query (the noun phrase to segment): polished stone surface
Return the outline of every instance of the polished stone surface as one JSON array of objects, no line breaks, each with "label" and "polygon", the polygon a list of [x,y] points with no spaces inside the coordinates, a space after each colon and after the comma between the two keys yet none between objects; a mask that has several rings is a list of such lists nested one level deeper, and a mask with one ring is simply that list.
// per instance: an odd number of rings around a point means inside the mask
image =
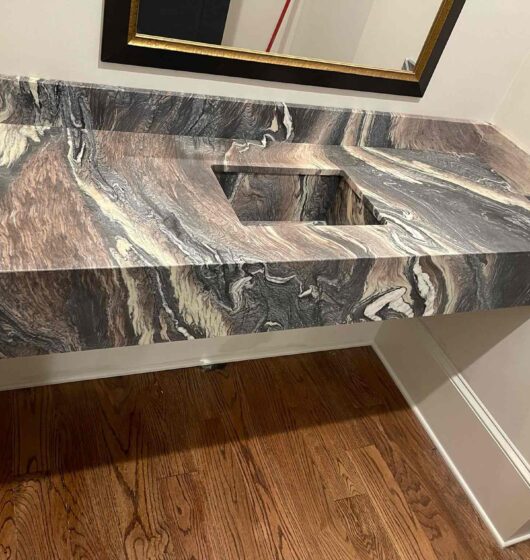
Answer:
[{"label": "polished stone surface", "polygon": [[[517,180],[492,170],[483,156],[498,139],[498,133],[487,125],[362,113],[364,119],[391,123],[384,135],[401,140],[400,149],[381,141],[382,146],[347,145],[344,140],[330,144],[313,142],[319,128],[306,119],[305,131],[297,133],[292,109],[276,109],[265,133],[240,134],[243,120],[249,126],[268,120],[251,104],[225,99],[226,119],[236,119],[239,139],[196,137],[157,131],[142,132],[145,107],[133,103],[140,93],[97,89],[98,96],[129,96],[138,112],[137,119],[126,104],[130,131],[119,131],[117,116],[74,87],[6,80],[0,114],[0,253],[0,354],[7,357],[229,335],[283,329],[451,313],[530,304],[530,201],[520,194],[526,184],[522,173]],[[185,128],[192,120],[182,107],[170,114]],[[164,106],[161,100],[150,98],[151,123]],[[212,113],[193,114],[197,121],[212,119]],[[367,137],[379,134],[374,128],[359,128]],[[296,133],[314,143],[292,141]],[[469,149],[456,151],[453,146],[467,143]],[[221,120],[208,126],[221,130]]]}]

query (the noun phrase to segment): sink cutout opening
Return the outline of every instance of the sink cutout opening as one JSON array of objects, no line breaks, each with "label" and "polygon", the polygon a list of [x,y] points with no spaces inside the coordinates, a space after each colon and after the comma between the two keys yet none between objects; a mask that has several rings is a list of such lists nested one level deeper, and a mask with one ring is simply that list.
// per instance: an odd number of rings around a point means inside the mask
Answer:
[{"label": "sink cutout opening", "polygon": [[241,223],[246,226],[267,225],[278,222],[298,222],[302,224],[325,225],[382,225],[384,221],[375,217],[371,203],[351,186],[347,179],[340,175],[304,174],[273,174],[258,172],[227,172],[215,171],[216,176],[225,194]]}]

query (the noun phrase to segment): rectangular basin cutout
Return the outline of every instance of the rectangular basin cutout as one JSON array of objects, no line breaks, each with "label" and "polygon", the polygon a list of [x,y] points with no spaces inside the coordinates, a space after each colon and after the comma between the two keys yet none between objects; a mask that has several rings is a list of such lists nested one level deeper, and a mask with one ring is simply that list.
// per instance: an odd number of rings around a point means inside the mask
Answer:
[{"label": "rectangular basin cutout", "polygon": [[227,172],[215,171],[217,178],[234,211],[243,225],[265,225],[277,222],[297,222],[305,224],[322,225],[380,225],[384,222],[373,215],[371,204],[352,187],[346,178],[341,175],[303,174],[298,173],[288,174],[275,174],[259,172]]}]

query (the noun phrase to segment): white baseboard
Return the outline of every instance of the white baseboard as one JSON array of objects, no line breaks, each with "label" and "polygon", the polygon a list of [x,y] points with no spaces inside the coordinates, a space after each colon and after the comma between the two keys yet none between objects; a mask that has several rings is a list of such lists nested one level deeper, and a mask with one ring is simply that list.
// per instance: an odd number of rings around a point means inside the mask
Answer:
[{"label": "white baseboard", "polygon": [[486,524],[502,547],[507,547],[530,538],[527,527],[530,520],[530,471],[525,460],[424,326],[419,320],[387,321],[378,331],[373,347],[416,415]]},{"label": "white baseboard", "polygon": [[380,325],[376,323],[359,324],[278,331],[265,333],[157,344],[17,358],[0,359],[0,391],[45,385],[189,367],[319,351],[371,345]]}]

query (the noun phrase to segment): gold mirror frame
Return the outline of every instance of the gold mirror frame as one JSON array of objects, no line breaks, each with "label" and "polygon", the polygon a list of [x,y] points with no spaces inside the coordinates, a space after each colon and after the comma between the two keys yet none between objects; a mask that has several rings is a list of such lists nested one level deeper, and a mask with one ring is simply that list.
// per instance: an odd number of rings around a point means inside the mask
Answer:
[{"label": "gold mirror frame", "polygon": [[[351,82],[351,88],[392,93],[401,93],[383,85],[387,83],[402,84],[403,94],[422,95],[461,10],[466,0],[443,0],[417,61],[414,71],[375,68],[281,54],[273,54],[245,49],[194,42],[138,33],[137,26],[140,0],[106,0],[102,56],[102,60],[135,64],[131,59],[132,53],[147,50],[164,51],[163,62],[147,55],[137,57],[142,65],[189,70],[193,60],[202,57],[196,64],[197,70],[221,74],[245,76],[244,71],[232,71],[232,68],[250,68],[249,64],[272,67],[285,70],[278,80],[297,83],[312,83],[340,87]],[[123,14],[128,3],[128,9],[126,45],[121,45],[134,50],[128,55],[123,51],[117,55],[116,41],[108,38],[110,33],[115,34],[117,13]],[[251,77],[272,76],[271,71],[258,72],[252,67]],[[174,53],[175,64],[170,63],[167,53]],[[141,59],[151,58],[153,62],[141,63]],[[330,83],[323,83],[327,75]],[[366,87],[373,83],[374,89]],[[123,30],[123,21],[118,24]],[[113,53],[109,56],[111,44]]]}]

